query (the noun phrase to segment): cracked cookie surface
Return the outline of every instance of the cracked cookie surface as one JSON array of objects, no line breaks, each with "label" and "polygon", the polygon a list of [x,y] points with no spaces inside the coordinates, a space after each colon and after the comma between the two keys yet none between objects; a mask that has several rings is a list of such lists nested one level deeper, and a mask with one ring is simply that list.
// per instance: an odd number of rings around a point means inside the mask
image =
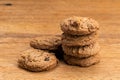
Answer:
[{"label": "cracked cookie surface", "polygon": [[65,54],[68,55],[69,55],[81,58],[88,57],[96,54],[100,51],[100,47],[98,43],[93,43],[95,44],[91,44],[86,46],[70,46],[62,45],[62,47],[64,51]]},{"label": "cracked cookie surface", "polygon": [[96,42],[97,40],[97,35],[98,37],[97,32],[94,32],[96,33],[92,33],[87,35],[83,35],[79,36],[81,35],[77,36],[79,35],[73,35],[75,36],[63,33],[62,36],[62,44],[66,45],[67,46],[83,46],[92,44]]},{"label": "cracked cookie surface", "polygon": [[89,58],[77,58],[72,56],[66,55],[64,55],[64,59],[67,64],[71,65],[75,65],[83,67],[88,67],[95,64],[100,62],[100,56],[101,55],[97,54],[96,55],[88,57]]},{"label": "cracked cookie surface", "polygon": [[61,29],[64,33],[74,35],[83,35],[92,33],[97,31],[98,29],[99,31],[99,24],[97,23],[98,22],[93,19],[88,17],[80,17],[74,16],[72,17],[71,17],[62,21],[60,25],[61,27]]},{"label": "cracked cookie surface", "polygon": [[20,55],[18,59],[18,65],[22,68],[26,69],[30,71],[44,71],[49,70],[57,66],[58,62],[58,61],[54,54],[52,53],[51,53],[41,50],[31,49],[27,49],[29,50],[26,50],[22,53]]}]

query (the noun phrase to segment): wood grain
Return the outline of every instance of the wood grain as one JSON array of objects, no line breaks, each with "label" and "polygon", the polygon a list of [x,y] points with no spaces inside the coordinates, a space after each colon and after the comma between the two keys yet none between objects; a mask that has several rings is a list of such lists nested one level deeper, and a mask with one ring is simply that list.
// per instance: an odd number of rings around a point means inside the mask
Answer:
[{"label": "wood grain", "polygon": [[[0,80],[120,80],[120,1],[118,0],[53,0],[4,0],[0,0]],[[70,66],[64,63],[65,62],[60,62],[58,66],[54,69],[50,71],[34,73],[35,72],[29,72],[25,70],[21,69],[17,66],[17,57],[19,53],[28,48],[29,48],[29,42],[31,38],[38,37],[45,35],[51,35],[58,34],[58,35],[62,33],[59,26],[60,21],[67,17],[74,16],[74,15],[79,16],[88,16],[93,18],[97,20],[100,24],[99,40],[101,47],[101,63],[98,64],[87,68],[85,68],[74,66]]]}]

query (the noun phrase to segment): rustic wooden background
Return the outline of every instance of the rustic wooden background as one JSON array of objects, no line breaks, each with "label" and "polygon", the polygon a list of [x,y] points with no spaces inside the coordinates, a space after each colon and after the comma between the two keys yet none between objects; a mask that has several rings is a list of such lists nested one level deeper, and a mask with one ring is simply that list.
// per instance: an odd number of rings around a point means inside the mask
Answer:
[{"label": "rustic wooden background", "polygon": [[[0,0],[0,80],[120,80],[120,0]],[[70,66],[64,63],[65,62],[60,62],[60,63],[57,68],[54,69],[49,71],[43,72],[33,73],[35,72],[29,72],[25,70],[18,68],[17,63],[17,57],[19,53],[23,50],[28,48],[29,46],[29,42],[32,38],[36,37],[40,37],[41,35],[56,34],[60,34],[62,33],[59,26],[60,21],[67,17],[74,16],[74,15],[79,16],[88,16],[93,18],[97,20],[100,24],[100,33],[99,40],[101,47],[101,63],[98,64],[87,68],[85,68],[74,66]]]}]

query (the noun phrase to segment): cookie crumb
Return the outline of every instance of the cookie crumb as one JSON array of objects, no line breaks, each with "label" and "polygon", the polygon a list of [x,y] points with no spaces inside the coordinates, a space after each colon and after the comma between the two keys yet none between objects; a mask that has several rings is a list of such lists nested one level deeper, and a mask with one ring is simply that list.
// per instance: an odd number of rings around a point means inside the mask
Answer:
[{"label": "cookie crumb", "polygon": [[10,3],[6,3],[2,5],[8,6],[12,6],[14,4]]}]

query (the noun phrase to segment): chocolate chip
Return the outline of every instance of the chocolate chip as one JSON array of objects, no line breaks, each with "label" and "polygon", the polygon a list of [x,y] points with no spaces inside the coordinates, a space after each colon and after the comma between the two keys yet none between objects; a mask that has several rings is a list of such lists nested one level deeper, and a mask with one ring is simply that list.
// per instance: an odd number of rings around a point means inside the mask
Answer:
[{"label": "chocolate chip", "polygon": [[73,21],[72,26],[77,27],[78,27],[78,23],[76,22],[74,22]]},{"label": "chocolate chip", "polygon": [[43,60],[45,61],[49,61],[49,57],[47,57]]},{"label": "chocolate chip", "polygon": [[80,26],[79,25],[76,21],[69,20],[71,26],[76,27]]}]

